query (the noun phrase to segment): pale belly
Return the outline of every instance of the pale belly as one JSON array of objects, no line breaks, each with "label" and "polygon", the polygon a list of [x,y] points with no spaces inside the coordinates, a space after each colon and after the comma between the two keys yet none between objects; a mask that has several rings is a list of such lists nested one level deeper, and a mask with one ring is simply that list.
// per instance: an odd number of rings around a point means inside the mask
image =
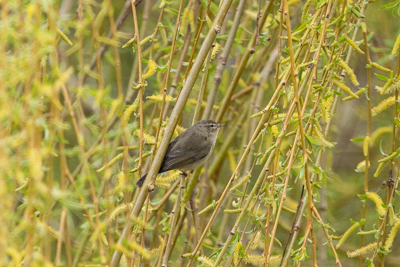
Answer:
[{"label": "pale belly", "polygon": [[204,158],[199,160],[180,169],[180,170],[184,172],[194,170],[201,166],[209,159],[212,154],[213,150],[213,147],[212,147],[209,152]]}]

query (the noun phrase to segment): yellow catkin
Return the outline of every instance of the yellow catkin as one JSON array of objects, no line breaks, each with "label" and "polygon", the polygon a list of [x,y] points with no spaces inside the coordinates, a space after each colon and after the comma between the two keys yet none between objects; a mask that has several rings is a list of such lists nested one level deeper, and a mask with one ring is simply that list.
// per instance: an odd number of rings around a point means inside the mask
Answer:
[{"label": "yellow catkin", "polygon": [[212,22],[208,15],[206,17],[206,21],[209,28],[213,27],[212,26]]},{"label": "yellow catkin", "polygon": [[181,21],[179,32],[182,36],[184,33],[184,32],[189,24],[189,21],[190,11],[188,7],[186,7],[184,11],[182,16]]},{"label": "yellow catkin", "polygon": [[389,133],[391,134],[393,129],[392,127],[388,126],[386,127],[382,127],[376,130],[372,133],[370,142],[371,146],[375,143],[382,134]]},{"label": "yellow catkin", "polygon": [[230,189],[230,191],[234,191],[244,184],[245,182],[249,181],[250,177],[251,179],[251,174],[247,174],[249,175],[246,175],[243,179]]},{"label": "yellow catkin", "polygon": [[153,229],[152,226],[140,219],[135,216],[131,216],[130,219],[142,229],[152,230]]},{"label": "yellow catkin", "polygon": [[375,88],[381,95],[385,94],[389,94],[392,93],[392,90],[389,90],[389,89],[393,83],[393,79],[389,79],[385,84],[383,87],[375,86]]},{"label": "yellow catkin", "polygon": [[111,46],[118,47],[120,46],[120,43],[118,41],[114,40],[104,37],[97,37],[97,42]]},{"label": "yellow catkin", "polygon": [[205,256],[201,256],[197,258],[197,260],[205,265],[205,266],[209,267],[213,267],[214,265],[214,261],[209,258]]},{"label": "yellow catkin", "polygon": [[[365,160],[364,160],[359,163],[358,164],[356,167],[356,170],[360,170],[361,171],[362,169],[362,172],[365,172]],[[370,167],[370,161],[368,164],[368,167]]]},{"label": "yellow catkin", "polygon": [[358,232],[357,235],[370,235],[375,234],[380,231],[374,230],[370,230],[372,231],[368,231]]},{"label": "yellow catkin", "polygon": [[[364,88],[362,88],[356,92],[354,94],[358,96],[359,96],[364,93],[367,89],[365,86]],[[350,95],[351,96],[348,96],[342,99],[344,101],[348,101],[356,98],[354,97]]]},{"label": "yellow catkin", "polygon": [[125,48],[129,46],[135,41],[136,37],[132,38],[121,47],[124,48]]},{"label": "yellow catkin", "polygon": [[380,196],[377,194],[373,192],[368,192],[367,194],[367,198],[372,200],[376,205],[377,212],[381,218],[382,217],[385,215],[386,211],[382,206],[383,202]]},{"label": "yellow catkin", "polygon": [[241,242],[237,242],[234,248],[234,252],[233,257],[234,264],[237,264],[238,262],[239,256],[239,252],[242,247],[242,243]]},{"label": "yellow catkin", "polygon": [[171,174],[167,176],[156,178],[156,182],[163,183],[169,183],[173,182],[180,176],[181,172],[180,171],[176,171]]},{"label": "yellow catkin", "polygon": [[139,105],[139,98],[137,97],[135,101],[124,111],[121,121],[121,127],[124,128],[128,125],[130,118],[131,114],[134,112],[135,112]]},{"label": "yellow catkin", "polygon": [[348,75],[350,79],[355,86],[357,86],[359,85],[359,81],[358,83],[357,79],[356,75],[355,75],[353,70],[348,66],[346,62],[340,59],[339,63],[338,63],[341,68],[343,68]]},{"label": "yellow catkin", "polygon": [[[154,153],[152,152],[154,151],[150,151],[146,152],[146,153],[142,155],[142,159],[146,158]],[[136,162],[134,163],[139,162],[140,157],[137,158],[133,161]]]},{"label": "yellow catkin", "polygon": [[147,64],[148,64],[148,70],[142,77],[143,81],[144,80],[152,76],[156,71],[157,67],[157,63],[153,60],[151,60],[153,59],[149,60]]},{"label": "yellow catkin", "polygon": [[314,127],[313,132],[314,137],[319,141],[321,145],[325,147],[332,148],[334,145],[325,139],[324,135],[323,135],[317,127]]},{"label": "yellow catkin", "polygon": [[110,215],[110,219],[111,221],[115,220],[116,217],[123,212],[128,209],[132,208],[133,206],[133,204],[131,203],[127,204],[122,204],[117,207],[112,211]]},{"label": "yellow catkin", "polygon": [[349,94],[353,97],[357,99],[359,99],[359,96],[357,95],[353,92],[352,92],[350,88],[348,87],[343,83],[337,80],[333,80],[333,83],[339,87],[341,89]]},{"label": "yellow catkin", "polygon": [[393,96],[390,97],[382,101],[376,106],[372,109],[372,115],[374,116],[380,113],[385,110],[391,106],[395,104],[395,97]]},{"label": "yellow catkin", "polygon": [[[264,266],[265,260],[265,256],[263,255],[253,255],[249,254],[243,259],[246,264],[251,264],[255,266]],[[280,263],[282,257],[281,255],[277,255],[275,256],[271,256],[269,260],[269,264],[271,265]]]},{"label": "yellow catkin", "polygon": [[392,53],[390,54],[395,55],[400,45],[400,33],[397,38],[393,47]]},{"label": "yellow catkin", "polygon": [[236,214],[237,213],[241,213],[243,209],[225,209],[224,212],[227,213]]},{"label": "yellow catkin", "polygon": [[124,153],[121,153],[116,156],[109,162],[105,165],[99,169],[98,168],[97,172],[101,172],[105,170],[107,168],[111,166],[115,163],[120,159],[123,158]]},{"label": "yellow catkin", "polygon": [[217,55],[220,50],[221,47],[220,44],[216,43],[212,50],[211,57],[211,59],[214,59],[216,55]]},{"label": "yellow catkin", "polygon": [[153,35],[150,35],[146,37],[140,41],[140,46],[143,46],[144,45],[151,40],[153,40]]},{"label": "yellow catkin", "polygon": [[133,241],[128,243],[129,248],[136,251],[137,252],[144,258],[148,260],[152,257],[151,256],[150,252],[146,250],[146,249],[142,247],[137,243]]},{"label": "yellow catkin", "polygon": [[368,136],[366,137],[365,138],[363,144],[363,152],[364,156],[367,156],[368,154],[370,141],[370,137]]},{"label": "yellow catkin", "polygon": [[176,126],[176,132],[177,130],[178,134],[182,134],[185,130],[186,132],[186,128],[183,127],[179,125]]},{"label": "yellow catkin", "polygon": [[390,94],[400,89],[400,80],[393,80],[393,81],[384,92],[383,88],[381,94],[385,93],[386,94]]},{"label": "yellow catkin", "polygon": [[57,30],[56,30],[58,35],[68,44],[71,46],[73,46],[73,44],[69,39],[61,30],[57,28]]},{"label": "yellow catkin", "polygon": [[171,186],[171,184],[167,182],[161,182],[155,181],[155,185],[158,187],[165,188],[165,189],[169,189]]},{"label": "yellow catkin", "polygon": [[216,207],[218,202],[214,201],[206,207],[197,214],[200,215],[215,208]]},{"label": "yellow catkin", "polygon": [[400,220],[398,217],[395,221],[394,225],[391,230],[388,236],[388,238],[385,243],[385,250],[389,250],[392,247],[394,239],[397,233],[400,228]]},{"label": "yellow catkin", "polygon": [[347,251],[347,256],[350,258],[358,257],[372,251],[376,248],[377,244],[376,242],[372,243],[371,243],[366,246],[363,247],[352,252]]},{"label": "yellow catkin", "polygon": [[354,224],[343,234],[343,235],[336,246],[336,249],[338,249],[345,241],[350,235],[353,232],[360,226],[360,223],[358,222]]},{"label": "yellow catkin", "polygon": [[387,162],[381,162],[378,167],[375,173],[374,172],[374,177],[378,177],[386,163]]},{"label": "yellow catkin", "polygon": [[365,54],[364,53],[357,45],[354,41],[350,39],[346,39],[347,43],[352,46],[355,50],[361,54]]},{"label": "yellow catkin", "polygon": [[393,71],[389,69],[382,66],[375,62],[371,62],[370,64],[377,69],[387,72],[391,72]]},{"label": "yellow catkin", "polygon": [[[163,95],[161,94],[157,94],[159,95],[154,95],[146,97],[146,99],[151,100],[158,102],[162,102],[163,100]],[[171,96],[167,95],[166,94],[165,101],[166,102],[174,102],[177,100]]]},{"label": "yellow catkin", "polygon": [[195,28],[194,16],[194,12],[193,9],[190,9],[188,18],[190,27],[190,31],[193,32],[194,32]]},{"label": "yellow catkin", "polygon": [[271,128],[272,135],[273,134],[276,138],[279,134],[279,131],[277,126],[275,125],[274,124]]},{"label": "yellow catkin", "polygon": [[258,247],[260,243],[261,239],[261,231],[257,231],[257,232],[254,239],[249,248],[251,249],[249,250],[256,250]]},{"label": "yellow catkin", "polygon": [[322,119],[327,123],[329,122],[331,118],[330,109],[333,103],[334,98],[332,94],[331,96],[326,99],[322,99],[320,108],[321,108]]},{"label": "yellow catkin", "polygon": [[150,251],[151,257],[154,258],[158,256],[162,251],[165,245],[164,239],[163,237],[159,235],[158,237],[160,245],[159,246],[159,247]]},{"label": "yellow catkin", "polygon": [[[143,138],[146,143],[155,143],[155,137],[152,136],[144,132],[143,133]],[[138,137],[139,139],[140,137],[140,130],[136,130],[135,132],[134,130],[134,135]]]}]

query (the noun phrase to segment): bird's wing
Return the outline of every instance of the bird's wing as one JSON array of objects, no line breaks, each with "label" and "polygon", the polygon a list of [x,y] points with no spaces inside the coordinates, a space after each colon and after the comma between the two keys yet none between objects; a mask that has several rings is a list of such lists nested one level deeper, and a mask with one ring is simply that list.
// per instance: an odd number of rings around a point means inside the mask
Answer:
[{"label": "bird's wing", "polygon": [[185,142],[179,142],[179,135],[170,145],[165,156],[159,172],[164,172],[169,170],[178,169],[193,163],[207,156],[210,150],[211,146],[208,140],[203,138],[199,140],[196,138],[199,142],[193,143],[193,139],[183,139],[189,141]]}]

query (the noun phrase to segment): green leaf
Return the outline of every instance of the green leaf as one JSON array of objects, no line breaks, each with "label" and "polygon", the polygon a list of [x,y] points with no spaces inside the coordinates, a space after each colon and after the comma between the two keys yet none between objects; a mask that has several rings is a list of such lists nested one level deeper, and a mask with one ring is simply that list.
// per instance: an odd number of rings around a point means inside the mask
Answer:
[{"label": "green leaf", "polygon": [[350,140],[353,142],[363,142],[365,138],[363,137],[358,137],[360,138],[354,138]]},{"label": "green leaf", "polygon": [[376,73],[374,74],[380,79],[384,81],[387,81],[391,79],[387,77]]},{"label": "green leaf", "polygon": [[360,11],[353,7],[351,10],[354,15],[358,18],[363,18],[365,17]]},{"label": "green leaf", "polygon": [[393,8],[400,4],[400,1],[396,1],[394,2],[393,2],[386,4],[379,8],[379,10],[388,10]]},{"label": "green leaf", "polygon": [[305,135],[305,136],[307,139],[311,144],[320,145],[320,144],[317,140],[312,137],[308,135]]}]

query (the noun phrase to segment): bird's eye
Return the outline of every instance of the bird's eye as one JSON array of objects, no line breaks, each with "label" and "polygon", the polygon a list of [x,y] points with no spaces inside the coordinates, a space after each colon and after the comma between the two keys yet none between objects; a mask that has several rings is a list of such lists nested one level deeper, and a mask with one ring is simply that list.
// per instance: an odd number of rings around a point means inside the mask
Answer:
[{"label": "bird's eye", "polygon": [[215,125],[211,124],[210,127],[213,128],[214,126]]}]

